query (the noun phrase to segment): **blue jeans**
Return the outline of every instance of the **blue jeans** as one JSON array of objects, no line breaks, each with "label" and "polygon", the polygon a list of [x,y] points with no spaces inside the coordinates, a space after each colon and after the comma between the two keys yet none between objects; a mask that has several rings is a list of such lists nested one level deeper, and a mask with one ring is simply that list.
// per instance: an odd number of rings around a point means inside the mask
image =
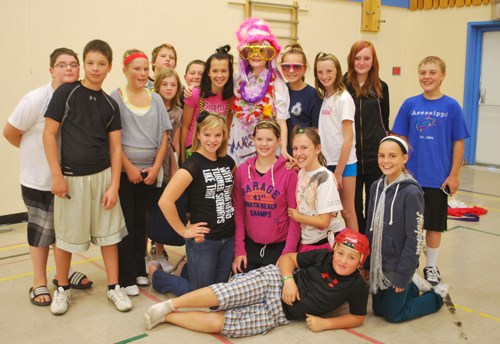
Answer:
[{"label": "blue jeans", "polygon": [[433,290],[420,295],[415,283],[411,282],[404,291],[400,293],[396,293],[392,287],[385,290],[379,290],[372,297],[372,305],[373,311],[376,316],[383,316],[389,322],[394,323],[398,323],[417,318],[436,312],[440,309],[443,303],[441,296],[435,294]]},{"label": "blue jeans", "polygon": [[155,271],[152,277],[152,285],[155,290],[161,293],[165,293],[170,292],[178,296],[182,295],[190,291],[205,287],[215,283],[227,282],[230,274],[234,253],[234,237],[218,240],[212,240],[206,239],[202,242],[198,243],[191,239],[186,240],[186,251],[189,275],[189,280],[182,277],[169,274],[159,270]]}]

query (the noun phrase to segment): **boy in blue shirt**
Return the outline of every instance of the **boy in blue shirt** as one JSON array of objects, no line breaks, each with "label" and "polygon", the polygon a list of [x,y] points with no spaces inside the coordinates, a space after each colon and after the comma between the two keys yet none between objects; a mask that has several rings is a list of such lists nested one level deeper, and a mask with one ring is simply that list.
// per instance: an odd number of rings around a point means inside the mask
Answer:
[{"label": "boy in blue shirt", "polygon": [[459,173],[464,150],[464,140],[469,137],[462,109],[456,100],[443,94],[439,88],[446,75],[446,67],[444,61],[435,56],[428,56],[421,61],[418,67],[419,79],[423,94],[408,98],[401,107],[395,120],[392,132],[404,138],[410,145],[409,160],[406,167],[422,187],[424,192],[425,207],[424,214],[424,227],[426,231],[427,261],[424,270],[424,278],[435,287],[442,279],[437,264],[442,231],[447,230],[447,196],[455,193],[459,186]]}]

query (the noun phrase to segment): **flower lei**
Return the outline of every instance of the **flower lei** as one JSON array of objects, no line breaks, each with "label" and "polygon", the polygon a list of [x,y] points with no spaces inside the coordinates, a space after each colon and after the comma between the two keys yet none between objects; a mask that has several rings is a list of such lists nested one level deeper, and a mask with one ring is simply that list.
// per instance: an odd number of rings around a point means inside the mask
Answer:
[{"label": "flower lei", "polygon": [[248,85],[243,81],[241,82],[239,87],[235,96],[235,100],[233,104],[233,110],[236,116],[248,133],[252,132],[258,122],[262,119],[274,117],[274,94],[275,88],[274,83],[275,77],[272,71],[266,69],[258,75],[252,74],[248,76],[249,81]]},{"label": "flower lei", "polygon": [[[242,98],[244,100],[248,103],[255,103],[262,99],[267,91],[269,86],[272,74],[272,71],[266,69],[257,77],[255,85],[250,85],[247,91],[247,83],[243,80],[241,81],[239,90]],[[259,89],[259,83],[261,83],[261,75],[263,72],[267,72],[264,83],[260,88],[260,92],[256,96],[255,94]],[[247,92],[251,94],[250,97]]]}]

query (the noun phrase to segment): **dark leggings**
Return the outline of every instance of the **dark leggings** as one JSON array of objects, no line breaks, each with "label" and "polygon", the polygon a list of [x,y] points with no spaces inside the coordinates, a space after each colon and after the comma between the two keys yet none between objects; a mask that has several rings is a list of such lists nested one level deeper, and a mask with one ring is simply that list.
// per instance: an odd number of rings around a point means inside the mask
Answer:
[{"label": "dark leggings", "polygon": [[286,242],[274,243],[265,245],[256,243],[247,237],[245,240],[245,249],[247,253],[247,268],[243,270],[246,272],[271,264],[275,264],[281,255],[285,246]]},{"label": "dark leggings", "polygon": [[[358,174],[356,177],[355,202],[355,207],[359,230],[360,232],[364,234],[366,230],[366,217],[370,195],[370,188],[373,183],[379,178],[380,178],[381,174]],[[363,186],[365,190],[365,197],[363,203]]]}]

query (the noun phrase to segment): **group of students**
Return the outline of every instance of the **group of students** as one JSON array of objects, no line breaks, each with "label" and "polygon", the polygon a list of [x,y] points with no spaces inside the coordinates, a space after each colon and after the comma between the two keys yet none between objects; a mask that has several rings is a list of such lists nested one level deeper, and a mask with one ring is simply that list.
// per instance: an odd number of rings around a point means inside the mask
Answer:
[{"label": "group of students", "polygon": [[[298,43],[286,47],[283,52],[266,23],[258,18],[245,19],[238,31],[238,73],[233,79],[233,58],[228,45],[218,49],[206,62],[195,60],[186,69],[187,87],[183,87],[175,70],[178,55],[169,43],[155,48],[151,57],[155,79],[149,79],[149,57],[140,50],[128,50],[123,57],[123,70],[128,83],[108,95],[100,88],[112,64],[111,47],[100,39],[89,42],[83,52],[85,79],[78,81],[79,60],[70,49],[56,49],[50,59],[51,84],[26,95],[12,114],[3,132],[8,141],[21,148],[21,186],[28,213],[28,236],[35,274],[30,300],[37,305],[51,305],[52,314],[65,314],[71,301],[70,288],[88,288],[93,283],[78,271],[69,276],[71,253],[87,250],[90,242],[100,246],[108,278],[108,297],[121,312],[133,308],[129,296],[139,295],[139,286],[150,284],[161,293],[171,292],[179,297],[152,306],[144,316],[147,329],[165,321],[199,331],[241,336],[263,333],[292,319],[306,319],[311,331],[359,326],[365,317],[369,289],[373,296],[373,313],[392,322],[404,321],[440,310],[448,288],[441,280],[437,264],[441,231],[446,230],[446,194],[458,189],[458,174],[467,130],[459,104],[439,91],[445,76],[445,63],[437,57],[428,57],[419,64],[419,78],[424,94],[406,100],[397,116],[391,134],[389,130],[389,90],[378,74],[379,65],[374,46],[366,40],[354,43],[348,57],[348,72],[343,76],[339,60],[333,54],[317,53],[314,63],[315,88],[305,83],[307,57]],[[167,226],[186,245],[187,265],[176,275],[161,242],[156,242],[145,266],[147,228]],[[49,245],[54,244],[57,289],[51,301],[45,274]],[[423,280],[416,272],[427,229],[427,262]],[[328,319],[320,317],[348,301],[350,314]],[[217,312],[175,312],[176,308],[213,307]],[[43,180],[34,175],[43,167]]]}]

